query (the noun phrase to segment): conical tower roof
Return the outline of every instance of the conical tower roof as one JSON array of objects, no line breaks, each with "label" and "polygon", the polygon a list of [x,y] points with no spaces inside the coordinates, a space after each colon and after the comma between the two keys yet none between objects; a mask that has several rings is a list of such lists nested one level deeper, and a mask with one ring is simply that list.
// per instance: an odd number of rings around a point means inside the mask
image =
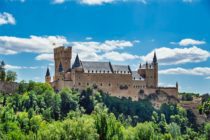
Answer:
[{"label": "conical tower roof", "polygon": [[156,51],[155,53],[154,51],[153,63],[157,63]]},{"label": "conical tower roof", "polygon": [[72,67],[72,68],[76,68],[81,66],[81,64],[78,54],[77,54],[76,58]]},{"label": "conical tower roof", "polygon": [[50,76],[50,73],[49,68],[48,66],[46,73],[45,77],[46,75],[46,77]]}]

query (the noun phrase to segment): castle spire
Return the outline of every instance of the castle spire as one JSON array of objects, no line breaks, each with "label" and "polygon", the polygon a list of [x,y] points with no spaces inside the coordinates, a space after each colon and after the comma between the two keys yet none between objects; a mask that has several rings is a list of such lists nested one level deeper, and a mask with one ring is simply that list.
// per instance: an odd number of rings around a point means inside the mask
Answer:
[{"label": "castle spire", "polygon": [[153,63],[156,64],[157,62],[156,51],[154,52]]},{"label": "castle spire", "polygon": [[59,67],[59,72],[63,72],[63,67],[61,61]]},{"label": "castle spire", "polygon": [[45,77],[51,76],[50,75],[49,66],[48,68],[47,66],[47,69]]},{"label": "castle spire", "polygon": [[78,54],[77,54],[76,58],[72,67],[73,68],[80,67],[81,65],[81,64]]},{"label": "castle spire", "polygon": [[141,68],[141,64],[140,62],[139,68]]}]

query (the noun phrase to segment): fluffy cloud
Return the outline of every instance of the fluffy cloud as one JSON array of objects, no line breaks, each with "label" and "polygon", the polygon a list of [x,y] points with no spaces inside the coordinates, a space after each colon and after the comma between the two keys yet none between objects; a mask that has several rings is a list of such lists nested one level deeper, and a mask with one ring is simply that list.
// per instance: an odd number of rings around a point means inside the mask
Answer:
[{"label": "fluffy cloud", "polygon": [[20,66],[10,65],[8,64],[4,67],[7,69],[13,69],[17,70],[22,69],[38,69],[38,67],[30,67],[24,66]]},{"label": "fluffy cloud", "polygon": [[193,40],[195,39],[185,38],[187,39],[183,39],[178,43],[180,46],[184,46],[195,45],[201,45],[207,43],[205,41]]},{"label": "fluffy cloud", "polygon": [[182,64],[188,63],[191,62],[200,62],[205,61],[210,57],[210,53],[207,51],[202,49],[195,46],[188,48],[170,48],[162,47],[155,50],[154,50],[145,56],[143,56],[140,58],[144,61],[148,61],[152,60],[154,53],[154,51],[156,51],[159,64],[164,65]]},{"label": "fluffy cloud", "polygon": [[14,25],[16,22],[16,21],[12,14],[5,12],[1,13],[0,14],[0,25],[9,24],[10,24]]},{"label": "fluffy cloud", "polygon": [[[96,42],[92,41],[86,42],[72,42],[70,43],[73,48],[73,57],[71,58],[75,58],[76,54],[79,54],[80,59],[83,60],[96,61],[105,60],[103,59],[108,60],[121,61],[135,59],[140,58],[136,56],[131,54],[125,53],[120,53],[113,50],[117,50],[132,47],[135,43],[137,41],[130,42],[132,41],[118,40],[107,40],[103,42]],[[53,61],[53,54],[51,53],[42,53],[36,57],[36,60],[46,60]]]},{"label": "fluffy cloud", "polygon": [[[147,2],[147,0],[74,0],[77,2],[81,4],[90,5],[100,5],[112,3],[121,2],[140,2],[146,4]],[[61,4],[65,2],[71,1],[73,0],[53,0],[53,4]]]},{"label": "fluffy cloud", "polygon": [[53,61],[54,57],[52,53],[50,54],[48,53],[44,54],[46,53],[42,54],[41,54],[35,57],[37,58],[34,59],[39,60],[44,60]]},{"label": "fluffy cloud", "polygon": [[176,68],[172,68],[164,70],[160,70],[159,73],[162,74],[174,74],[181,75],[179,74],[188,75],[198,75],[203,76],[208,75],[206,76],[210,75],[210,67],[198,67],[190,69],[180,68],[182,67],[178,67]]},{"label": "fluffy cloud", "polygon": [[117,0],[79,0],[80,3],[90,5],[99,5],[107,3],[111,3]]},{"label": "fluffy cloud", "polygon": [[205,78],[208,80],[210,80],[210,76],[209,76]]},{"label": "fluffy cloud", "polygon": [[102,58],[109,60],[120,61],[124,61],[128,60],[139,59],[139,56],[130,54],[128,53],[122,53],[111,51],[113,52],[104,53],[106,54],[102,55]]},{"label": "fluffy cloud", "polygon": [[61,4],[65,2],[67,0],[53,0],[53,4]]},{"label": "fluffy cloud", "polygon": [[1,46],[0,50],[0,54],[14,54],[24,52],[42,53],[47,53],[52,52],[54,47],[55,47],[54,43],[57,45],[67,44],[68,42],[65,37],[59,36],[49,36],[43,37],[35,36],[31,36],[28,38],[22,38],[6,36],[0,36],[0,46]]},{"label": "fluffy cloud", "polygon": [[[66,38],[62,36],[33,36],[33,35],[28,38],[22,38],[6,36],[0,36],[0,54],[8,55],[12,55],[23,52],[36,53],[38,54],[36,58],[36,60],[44,60],[53,61],[53,49],[58,46],[63,45],[69,45],[73,46],[73,59],[77,53],[79,54],[82,60],[89,60],[96,61],[104,59],[112,59],[117,61],[118,60],[120,61],[128,59],[128,60],[137,58],[137,57],[127,53],[122,53],[112,52],[112,51],[131,47],[136,43],[140,41],[133,40],[135,41],[117,40],[107,40],[103,42],[90,41],[80,42],[68,42]],[[117,59],[116,54],[119,55]]]}]

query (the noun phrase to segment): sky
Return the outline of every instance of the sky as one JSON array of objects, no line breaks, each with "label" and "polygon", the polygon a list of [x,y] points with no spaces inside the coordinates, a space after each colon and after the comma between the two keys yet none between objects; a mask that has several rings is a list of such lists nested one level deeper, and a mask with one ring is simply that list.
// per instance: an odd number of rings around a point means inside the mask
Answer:
[{"label": "sky", "polygon": [[73,62],[77,53],[81,60],[98,61],[110,61],[114,64],[130,65],[133,71],[138,68],[140,63],[152,62],[154,50],[157,54],[159,69],[159,86],[174,86],[178,81],[180,92],[210,93],[210,0],[0,0],[0,60],[4,60],[6,64],[6,68],[17,72],[18,76],[18,81],[25,80],[31,80],[43,82],[47,67],[50,67],[51,76],[54,72],[53,48],[63,45],[73,47],[73,55],[72,60]]}]

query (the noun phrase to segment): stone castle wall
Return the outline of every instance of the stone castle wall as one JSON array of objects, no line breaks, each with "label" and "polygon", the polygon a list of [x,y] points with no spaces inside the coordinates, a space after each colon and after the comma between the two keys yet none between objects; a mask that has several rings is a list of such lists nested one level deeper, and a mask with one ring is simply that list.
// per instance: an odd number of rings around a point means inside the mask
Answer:
[{"label": "stone castle wall", "polygon": [[0,92],[7,93],[11,93],[15,92],[18,88],[18,83],[12,82],[6,82],[0,81]]}]

